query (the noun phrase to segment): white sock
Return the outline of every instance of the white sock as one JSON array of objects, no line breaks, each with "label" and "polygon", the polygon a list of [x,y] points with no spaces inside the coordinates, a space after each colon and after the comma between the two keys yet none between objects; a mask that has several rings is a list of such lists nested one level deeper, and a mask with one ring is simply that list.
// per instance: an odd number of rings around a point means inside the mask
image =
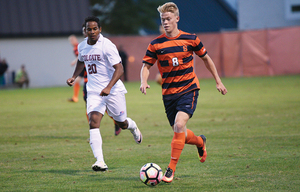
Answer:
[{"label": "white sock", "polygon": [[104,161],[102,147],[102,138],[100,133],[100,129],[98,128],[94,128],[96,129],[90,129],[90,145],[93,152],[94,156],[97,160],[98,161]]},{"label": "white sock", "polygon": [[128,121],[128,128],[127,129],[131,131],[135,130],[137,127],[136,123],[130,118],[128,116],[126,120]]}]

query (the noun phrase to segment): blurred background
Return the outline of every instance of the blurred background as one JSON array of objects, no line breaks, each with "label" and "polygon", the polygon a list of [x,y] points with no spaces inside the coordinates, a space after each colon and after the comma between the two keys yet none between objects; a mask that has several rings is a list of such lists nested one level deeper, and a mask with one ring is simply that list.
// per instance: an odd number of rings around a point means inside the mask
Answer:
[{"label": "blurred background", "polygon": [[[168,1],[158,0],[0,0],[0,60],[2,66],[7,65],[5,72],[1,75],[1,88],[9,88],[14,86],[14,81],[17,71],[24,65],[30,80],[30,87],[43,87],[66,86],[66,79],[72,76],[75,67],[70,64],[75,57],[72,46],[68,39],[69,35],[75,34],[79,42],[83,41],[82,30],[82,25],[86,17],[92,15],[99,17],[102,25],[103,35],[110,39],[118,48],[122,47],[127,56],[127,81],[139,81],[139,75],[142,64],[142,59],[151,40],[160,34],[159,30],[160,20],[157,7]],[[180,14],[179,29],[192,33],[196,33],[208,51],[214,61],[221,76],[226,77],[270,76],[277,75],[300,74],[300,0],[173,0],[179,8]],[[199,78],[212,78],[199,57],[195,57],[195,64],[196,72]],[[150,80],[154,80],[158,70],[156,66],[151,68]]]}]

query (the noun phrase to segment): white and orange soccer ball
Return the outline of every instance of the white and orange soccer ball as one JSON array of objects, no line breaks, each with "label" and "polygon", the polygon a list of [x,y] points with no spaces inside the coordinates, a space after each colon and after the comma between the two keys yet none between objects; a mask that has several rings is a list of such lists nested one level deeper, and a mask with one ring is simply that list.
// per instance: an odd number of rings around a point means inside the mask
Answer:
[{"label": "white and orange soccer ball", "polygon": [[162,179],[163,175],[162,170],[157,164],[153,163],[146,163],[140,170],[140,178],[143,183],[149,186],[154,186],[160,183]]}]

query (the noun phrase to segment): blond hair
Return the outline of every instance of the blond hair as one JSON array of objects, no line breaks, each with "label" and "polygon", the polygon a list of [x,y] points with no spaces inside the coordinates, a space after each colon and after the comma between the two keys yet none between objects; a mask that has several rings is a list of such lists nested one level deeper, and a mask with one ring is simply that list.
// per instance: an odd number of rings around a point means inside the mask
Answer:
[{"label": "blond hair", "polygon": [[158,12],[161,13],[169,12],[173,13],[177,16],[179,16],[179,10],[176,4],[172,2],[168,2],[162,5],[157,8]]}]

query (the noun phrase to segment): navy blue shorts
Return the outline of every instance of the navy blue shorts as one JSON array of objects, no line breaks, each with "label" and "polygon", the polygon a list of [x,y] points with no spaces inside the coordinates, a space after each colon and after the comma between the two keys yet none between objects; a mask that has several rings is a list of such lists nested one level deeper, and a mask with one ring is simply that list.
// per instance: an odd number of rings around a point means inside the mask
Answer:
[{"label": "navy blue shorts", "polygon": [[190,115],[190,119],[191,118],[195,110],[197,105],[197,101],[199,93],[199,90],[194,90],[189,92],[188,92],[175,99],[171,100],[164,100],[165,111],[167,115],[167,117],[171,126],[173,126],[175,122],[175,118],[178,111],[181,111],[186,113]]}]

